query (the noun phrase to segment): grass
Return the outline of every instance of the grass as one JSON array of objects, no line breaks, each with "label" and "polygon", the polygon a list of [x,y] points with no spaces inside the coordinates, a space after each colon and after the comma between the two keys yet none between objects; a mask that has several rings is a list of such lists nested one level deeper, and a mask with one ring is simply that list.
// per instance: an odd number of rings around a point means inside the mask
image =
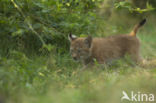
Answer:
[{"label": "grass", "polygon": [[[69,54],[60,55],[51,53],[50,56],[44,56],[29,58],[24,54],[16,51],[12,52],[10,59],[6,59],[5,57],[0,57],[0,99],[4,100],[7,103],[104,103],[121,103],[122,91],[126,91],[130,96],[130,92],[133,91],[136,93],[140,92],[143,93],[153,93],[156,97],[156,53],[155,55],[156,47],[156,36],[155,34],[156,32],[153,28],[151,32],[147,25],[143,31],[143,29],[138,33],[138,37],[140,38],[142,46],[141,51],[144,58],[148,61],[147,65],[143,67],[139,66],[131,66],[128,61],[120,60],[113,66],[105,66],[97,65],[91,69],[87,69],[82,71],[82,65],[73,61]],[[131,103],[127,101],[123,101],[123,103]]]},{"label": "grass", "polygon": [[69,77],[69,73],[64,73],[62,74],[56,73],[51,76],[54,80],[55,81],[51,81],[50,86],[46,89],[48,89],[48,91],[45,96],[45,94],[37,96],[34,97],[30,96],[29,97],[25,96],[24,101],[24,103],[35,103],[44,103],[42,102],[48,103],[52,102],[57,103],[101,103],[104,101],[107,103],[120,103],[120,99],[122,95],[123,90],[129,93],[132,91],[144,93],[149,93],[156,94],[155,84],[156,80],[155,69],[151,69],[147,70],[139,67],[132,68],[125,65],[125,67],[119,67],[114,69],[116,70],[107,70],[109,69],[103,70],[97,69],[97,68],[93,70],[87,70],[82,72],[78,70],[73,70],[73,71]]}]

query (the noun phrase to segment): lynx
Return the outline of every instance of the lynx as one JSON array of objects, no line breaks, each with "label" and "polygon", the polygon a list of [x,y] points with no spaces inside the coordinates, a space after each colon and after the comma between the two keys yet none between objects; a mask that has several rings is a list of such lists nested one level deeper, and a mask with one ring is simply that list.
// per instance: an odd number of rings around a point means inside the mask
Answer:
[{"label": "lynx", "polygon": [[127,54],[129,55],[132,60],[136,63],[140,63],[142,60],[140,54],[140,44],[139,40],[136,36],[136,34],[138,30],[141,26],[145,24],[146,20],[147,19],[144,19],[138,24],[134,26],[134,28],[129,34],[121,35],[110,36],[105,38],[93,38],[90,36],[89,36],[85,38],[79,37],[74,36],[76,35],[69,34],[68,36],[70,43],[70,49],[71,55],[74,60],[83,62],[83,64],[88,65],[86,64],[94,63],[94,61],[95,59],[98,63],[103,64],[110,62],[113,60],[118,59],[125,56]]}]

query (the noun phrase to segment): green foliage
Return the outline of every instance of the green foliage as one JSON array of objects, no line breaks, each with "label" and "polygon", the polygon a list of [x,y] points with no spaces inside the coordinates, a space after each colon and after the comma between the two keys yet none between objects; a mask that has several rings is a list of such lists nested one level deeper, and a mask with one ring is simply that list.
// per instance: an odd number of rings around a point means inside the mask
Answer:
[{"label": "green foliage", "polygon": [[[43,79],[48,76],[49,70],[44,66],[45,62],[38,60],[37,59],[35,63],[34,61],[28,58],[22,53],[14,51],[11,52],[12,56],[11,55],[10,59],[4,58],[0,58],[1,63],[0,64],[0,82],[0,89],[1,93],[7,93],[8,97],[11,95],[12,95],[17,91],[23,89],[32,89],[30,90],[36,89],[40,87],[40,85],[39,85],[35,88],[36,87],[32,87],[33,83],[36,81],[44,82]],[[41,88],[44,88],[44,85],[42,85],[43,87]],[[43,60],[45,59],[40,59]],[[11,90],[9,89],[12,88]],[[34,90],[33,92],[35,92]],[[3,69],[4,68],[6,69]]]},{"label": "green foliage", "polygon": [[[155,4],[154,1],[149,0],[149,3],[144,2],[147,6],[146,10],[141,8],[141,7],[127,1],[117,2],[122,0],[115,0],[115,9],[114,6],[114,0],[0,0],[0,101],[4,99],[6,103],[71,103],[69,102],[78,103],[100,103],[104,101],[108,102],[113,99],[108,97],[116,97],[120,99],[119,95],[123,89],[129,91],[130,89],[145,92],[145,91],[155,93],[155,79],[156,49],[156,45],[155,41],[156,35],[155,24],[155,15],[148,12],[148,11],[152,10]],[[95,65],[92,67],[85,70],[81,69],[84,67],[78,62],[74,62],[69,54],[69,42],[67,38],[69,32],[81,37],[87,37],[88,34],[98,37],[107,36],[119,33],[126,33],[130,31],[132,26],[137,22],[136,17],[142,16],[142,13],[137,16],[132,14],[136,13],[131,13],[132,18],[126,13],[130,13],[128,11],[124,11],[121,16],[120,12],[115,10],[121,8],[131,10],[137,12],[146,12],[151,16],[146,25],[138,33],[138,35],[142,45],[141,51],[145,59],[149,60],[151,64],[146,67],[140,67],[134,64],[128,57],[114,62],[110,65],[101,65],[94,59]],[[104,11],[102,7],[107,1],[108,18],[105,18],[105,14],[99,14]],[[110,101],[114,103],[119,101]],[[148,84],[144,83],[148,81]]]},{"label": "green foliage", "polygon": [[[13,50],[10,48],[14,48],[16,50],[20,50],[24,51],[26,50],[36,52],[38,52],[41,47],[43,46],[49,50],[50,46],[54,46],[57,48],[63,48],[61,52],[63,52],[67,50],[68,43],[67,36],[70,32],[77,35],[94,33],[96,29],[95,20],[96,22],[96,16],[95,12],[96,12],[95,8],[97,8],[100,1],[102,0],[85,0],[87,1],[79,0],[50,0],[52,1],[46,0],[10,0],[1,0],[0,7],[1,7],[0,14],[0,20],[1,36],[7,45],[10,45],[10,47],[5,47],[9,53],[9,51]],[[13,42],[9,42],[10,40],[7,42],[5,41],[9,39]],[[20,44],[16,43],[20,41]],[[14,46],[10,44],[15,44]],[[66,45],[61,45],[64,44]]]},{"label": "green foliage", "polygon": [[[9,58],[4,57],[0,57],[0,96],[3,95],[8,103],[27,103],[27,102],[31,103],[38,102],[36,103],[51,102],[57,102],[64,103],[74,101],[78,103],[84,102],[89,103],[94,99],[95,102],[108,101],[113,99],[108,99],[110,94],[115,92],[122,93],[123,88],[128,91],[132,91],[128,88],[130,88],[134,90],[143,92],[146,91],[154,93],[152,88],[156,85],[153,81],[155,81],[155,66],[156,60],[152,64],[145,68],[134,65],[128,57],[122,60],[118,60],[109,66],[103,65],[98,64],[95,59],[95,66],[87,69],[83,70],[83,66],[77,62],[75,62],[70,58],[68,54],[63,55],[54,53],[48,56],[36,56],[32,58],[26,56],[23,52],[13,51],[10,54]],[[144,57],[149,56],[151,60],[152,58],[155,59],[156,55],[155,54],[156,47],[155,41],[156,34],[154,33],[150,35],[146,35],[146,33],[140,33],[143,34],[138,36],[141,38],[143,47],[141,52],[145,52]],[[142,80],[143,77],[145,81],[149,82],[148,87]],[[114,89],[114,86],[118,88],[116,92]],[[116,96],[120,99],[119,95],[114,95]],[[19,96],[24,98],[19,99]],[[148,47],[146,43],[146,42],[148,42]],[[111,93],[109,90],[113,90]]]},{"label": "green foliage", "polygon": [[146,4],[146,8],[144,9],[142,9],[138,7],[134,7],[134,5],[131,5],[133,4],[127,1],[122,1],[114,4],[115,6],[115,8],[119,9],[123,8],[127,9],[131,12],[136,12],[140,13],[147,12],[155,10],[155,8],[153,8],[151,4],[150,5],[148,1]]}]

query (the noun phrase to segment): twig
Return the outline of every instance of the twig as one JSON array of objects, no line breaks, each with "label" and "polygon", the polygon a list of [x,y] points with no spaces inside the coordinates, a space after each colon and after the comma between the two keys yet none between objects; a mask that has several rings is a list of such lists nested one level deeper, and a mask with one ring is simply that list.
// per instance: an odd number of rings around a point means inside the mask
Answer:
[{"label": "twig", "polygon": [[39,38],[43,45],[44,47],[46,45],[44,41],[40,35],[33,29],[32,25],[29,21],[28,19],[27,21],[27,18],[22,11],[22,9],[13,1],[15,0],[11,0],[11,1],[13,4],[15,8],[18,8],[16,9],[20,12],[24,19],[26,19],[26,22],[31,31]]}]

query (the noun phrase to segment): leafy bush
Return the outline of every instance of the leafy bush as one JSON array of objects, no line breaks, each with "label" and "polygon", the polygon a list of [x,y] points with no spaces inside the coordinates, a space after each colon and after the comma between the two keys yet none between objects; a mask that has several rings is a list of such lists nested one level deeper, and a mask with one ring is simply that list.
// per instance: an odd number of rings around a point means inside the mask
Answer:
[{"label": "leafy bush", "polygon": [[58,47],[62,48],[61,51],[62,52],[66,51],[68,46],[67,35],[71,32],[77,35],[94,33],[96,29],[95,20],[96,22],[96,12],[95,8],[98,8],[98,3],[102,1],[100,0],[84,0],[86,1],[80,0],[50,0],[52,1],[46,0],[10,0],[1,0],[0,7],[1,7],[0,12],[0,28],[1,28],[0,32],[0,36],[1,42],[6,44],[4,44],[0,45],[1,47],[0,48],[4,48],[0,52],[5,55],[12,50],[16,50],[34,52],[39,52],[40,47],[45,47],[49,50],[50,50],[54,47],[58,48]]}]

